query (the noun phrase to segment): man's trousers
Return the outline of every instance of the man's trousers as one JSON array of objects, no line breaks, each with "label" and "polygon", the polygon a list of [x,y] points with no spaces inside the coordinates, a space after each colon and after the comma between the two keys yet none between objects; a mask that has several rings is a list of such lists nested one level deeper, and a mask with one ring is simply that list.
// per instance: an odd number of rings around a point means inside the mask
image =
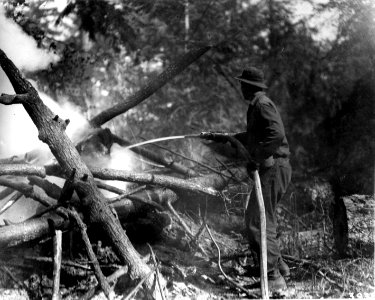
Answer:
[{"label": "man's trousers", "polygon": [[[277,268],[278,260],[281,255],[276,236],[277,221],[276,218],[276,206],[284,194],[291,180],[291,176],[292,170],[288,158],[276,158],[273,166],[268,168],[260,168],[259,173],[261,184],[265,208],[266,220],[267,246],[267,267],[269,271],[271,271]],[[260,258],[260,217],[259,208],[257,203],[255,190],[252,190],[245,216],[246,228],[250,245],[251,252],[256,254],[258,259]]]}]

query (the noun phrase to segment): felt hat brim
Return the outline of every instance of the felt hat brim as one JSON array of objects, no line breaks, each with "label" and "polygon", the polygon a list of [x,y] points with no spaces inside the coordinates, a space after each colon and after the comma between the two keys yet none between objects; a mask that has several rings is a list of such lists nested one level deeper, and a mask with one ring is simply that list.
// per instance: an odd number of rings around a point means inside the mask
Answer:
[{"label": "felt hat brim", "polygon": [[242,82],[256,86],[266,89],[268,88],[264,83],[255,81],[251,81],[246,79],[244,79],[240,77],[233,77],[236,79]]}]

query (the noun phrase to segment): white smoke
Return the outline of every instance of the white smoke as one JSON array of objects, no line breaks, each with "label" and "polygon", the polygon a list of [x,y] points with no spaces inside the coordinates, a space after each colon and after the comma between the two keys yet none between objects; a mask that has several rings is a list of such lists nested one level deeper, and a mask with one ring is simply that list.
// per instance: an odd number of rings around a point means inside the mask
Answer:
[{"label": "white smoke", "polygon": [[[58,61],[58,56],[54,54],[38,48],[35,40],[24,32],[20,26],[11,19],[6,17],[4,6],[0,3],[0,47],[19,69],[26,72],[30,72],[44,69],[54,62]],[[0,157],[6,157],[12,155],[18,155],[31,150],[36,147],[44,147],[37,137],[38,133],[30,118],[21,105],[14,105],[8,106],[0,105]],[[0,93],[14,94],[14,91],[5,73],[0,68]]]},{"label": "white smoke", "polygon": [[38,48],[35,40],[24,32],[20,26],[11,19],[6,17],[3,5],[0,4],[0,26],[1,30],[0,37],[0,47],[19,69],[30,72],[40,70],[47,68],[50,64],[58,61],[58,56],[55,54]]},{"label": "white smoke", "polygon": [[[0,105],[0,158],[4,158],[16,155],[20,155],[35,149],[40,149],[40,153],[45,157],[50,156],[48,147],[38,139],[38,133],[37,129],[22,105],[12,105],[8,106]],[[53,113],[63,119],[69,119],[70,123],[67,127],[66,132],[69,137],[74,139],[76,133],[86,126],[88,128],[88,123],[78,107],[70,103],[66,100],[59,104],[46,94],[39,91],[39,95],[45,105],[49,107]],[[10,84],[3,72],[0,72],[0,93],[8,93],[12,94]]]},{"label": "white smoke", "polygon": [[[48,147],[38,139],[38,133],[37,129],[28,115],[22,105],[14,105],[6,106],[0,104],[0,158],[6,158],[16,155],[22,155],[28,152],[33,159],[33,163],[44,165],[53,157]],[[57,61],[56,55],[37,48],[37,44],[32,37],[27,36],[17,24],[11,20],[5,17],[3,8],[0,3],[0,47],[5,53],[15,64],[20,69],[25,72],[29,72],[44,69],[48,67],[50,63]],[[76,141],[75,136],[79,130],[87,126],[87,121],[78,108],[65,99],[60,98],[58,103],[44,93],[39,92],[39,96],[47,106],[51,109],[53,113],[64,119],[69,119],[70,121],[66,131],[69,137]],[[114,143],[109,157],[95,158],[86,157],[86,163],[91,163],[95,166],[126,170],[132,170],[138,166],[135,157],[118,145]],[[22,197],[18,202],[2,215],[0,215],[0,224],[3,223],[3,219],[8,219],[13,222],[20,222],[33,215],[40,205],[29,199]],[[6,75],[0,67],[0,93],[14,94],[14,91]],[[126,189],[127,183],[116,181],[106,182],[122,189]],[[4,199],[0,199],[0,210],[12,196],[12,195]],[[61,186],[63,183],[52,180]],[[1,192],[4,187],[0,187]],[[108,196],[113,194],[107,193]],[[31,83],[36,87],[35,83]]]},{"label": "white smoke", "polygon": [[[29,151],[38,148],[44,159],[52,157],[47,146],[38,140],[38,132],[22,105],[12,105],[8,106],[0,105],[0,158],[15,155],[23,154]],[[6,18],[3,5],[0,3],[0,47],[19,69],[25,72],[31,72],[47,68],[52,63],[58,61],[58,56],[54,54],[38,48],[35,40],[23,32],[22,28],[11,19]],[[13,207],[0,216],[0,222],[4,219],[8,219],[14,222],[19,222],[34,214],[41,204],[22,196]],[[7,77],[0,67],[0,93],[14,94],[14,91]],[[8,200],[12,197],[13,194],[0,201],[0,208],[8,204]],[[53,100],[44,95],[40,95],[44,98],[49,98],[43,101],[49,102],[52,107]],[[0,187],[0,192],[5,188]]]}]

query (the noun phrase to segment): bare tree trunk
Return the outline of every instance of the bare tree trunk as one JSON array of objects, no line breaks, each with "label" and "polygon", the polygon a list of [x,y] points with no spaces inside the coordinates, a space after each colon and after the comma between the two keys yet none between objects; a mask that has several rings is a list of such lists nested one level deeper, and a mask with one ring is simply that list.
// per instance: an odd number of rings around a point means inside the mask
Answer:
[{"label": "bare tree trunk", "polygon": [[[66,134],[65,130],[67,123],[52,112],[48,107],[44,105],[37,92],[28,81],[24,79],[20,72],[12,62],[7,57],[4,52],[0,49],[0,64],[10,81],[17,95],[2,95],[0,98],[0,103],[8,105],[17,103],[22,104],[36,126],[39,132],[39,139],[46,143],[59,163],[66,177],[74,173],[74,187],[81,201],[86,216],[92,223],[98,223],[111,240],[113,248],[121,261],[125,264],[129,266],[130,276],[133,280],[142,278],[150,272],[150,268],[144,263],[129,240],[117,219],[114,216],[108,205],[103,201],[104,197],[95,184],[94,179],[90,171],[81,158],[78,152]],[[153,282],[153,276],[146,283],[147,288],[151,290]]]}]

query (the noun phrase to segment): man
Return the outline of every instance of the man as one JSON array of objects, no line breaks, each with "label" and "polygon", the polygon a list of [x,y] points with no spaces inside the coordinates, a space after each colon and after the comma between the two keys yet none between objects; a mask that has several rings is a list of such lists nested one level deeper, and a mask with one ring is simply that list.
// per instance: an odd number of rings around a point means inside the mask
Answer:
[{"label": "man", "polygon": [[[291,179],[291,168],[288,157],[290,156],[289,147],[285,134],[283,123],[279,113],[274,103],[266,96],[264,91],[267,87],[264,82],[264,76],[262,71],[254,67],[243,71],[240,77],[234,77],[240,81],[242,93],[245,101],[249,102],[249,107],[247,113],[247,128],[246,132],[239,133],[234,136],[244,145],[259,168],[259,172],[262,188],[266,214],[267,254],[268,281],[270,290],[286,289],[286,284],[283,276],[289,276],[289,268],[282,259],[276,236],[276,229],[277,225],[276,214],[276,206],[284,194]],[[245,216],[246,227],[251,251],[256,265],[254,268],[248,270],[250,274],[254,276],[260,273],[258,258],[260,258],[260,229],[259,210],[255,196],[255,192],[252,192],[250,197]]]}]

